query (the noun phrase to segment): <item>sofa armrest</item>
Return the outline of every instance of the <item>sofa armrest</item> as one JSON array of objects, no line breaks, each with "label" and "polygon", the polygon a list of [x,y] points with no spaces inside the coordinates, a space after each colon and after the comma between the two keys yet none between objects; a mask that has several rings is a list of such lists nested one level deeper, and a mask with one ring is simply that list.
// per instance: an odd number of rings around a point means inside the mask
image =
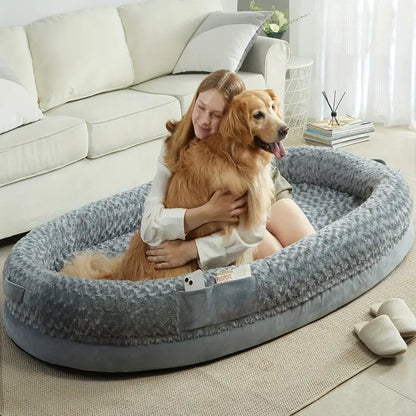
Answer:
[{"label": "sofa armrest", "polygon": [[285,83],[286,69],[290,54],[290,45],[285,41],[277,39],[259,36],[247,56],[241,68],[242,71],[260,73],[264,75],[266,88],[272,88],[277,95],[281,103],[283,112],[284,97],[285,91]]}]

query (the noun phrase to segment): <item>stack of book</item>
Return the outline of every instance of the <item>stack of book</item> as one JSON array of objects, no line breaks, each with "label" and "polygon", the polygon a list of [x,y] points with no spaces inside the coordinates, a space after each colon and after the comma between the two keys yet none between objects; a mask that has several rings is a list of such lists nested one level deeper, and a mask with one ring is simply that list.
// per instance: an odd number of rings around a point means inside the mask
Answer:
[{"label": "stack of book", "polygon": [[343,116],[337,119],[339,124],[334,121],[331,124],[329,120],[324,120],[307,123],[307,128],[304,134],[305,141],[310,144],[324,146],[328,146],[333,148],[337,148],[368,140],[375,130],[372,122],[365,121],[351,116]]}]

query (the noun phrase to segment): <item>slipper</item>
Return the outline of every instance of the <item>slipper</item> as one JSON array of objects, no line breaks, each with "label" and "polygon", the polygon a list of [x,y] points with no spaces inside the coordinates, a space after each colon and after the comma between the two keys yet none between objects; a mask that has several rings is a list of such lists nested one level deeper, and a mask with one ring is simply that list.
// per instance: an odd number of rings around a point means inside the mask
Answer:
[{"label": "slipper", "polygon": [[370,313],[376,316],[382,315],[384,314],[389,316],[395,326],[403,337],[412,337],[416,335],[416,317],[411,311],[408,306],[403,299],[394,298],[388,300],[384,302],[375,304],[370,307]]},{"label": "slipper", "polygon": [[388,358],[404,353],[407,349],[407,346],[396,327],[394,325],[390,318],[386,315],[381,315],[369,321],[360,322],[354,326],[354,330],[357,335],[370,350],[377,355]]}]

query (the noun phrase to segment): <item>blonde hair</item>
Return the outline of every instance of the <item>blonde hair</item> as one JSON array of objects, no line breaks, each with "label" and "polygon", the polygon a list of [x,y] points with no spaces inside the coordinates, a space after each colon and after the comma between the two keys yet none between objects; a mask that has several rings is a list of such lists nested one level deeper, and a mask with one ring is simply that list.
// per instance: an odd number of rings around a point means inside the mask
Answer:
[{"label": "blonde hair", "polygon": [[175,171],[181,151],[195,136],[192,120],[192,115],[196,101],[200,93],[204,92],[211,89],[215,89],[222,93],[228,105],[234,97],[245,90],[245,85],[241,78],[236,74],[227,70],[218,70],[208,75],[200,84],[195,94],[188,110],[180,121],[169,120],[166,124],[166,128],[172,134],[165,139],[165,152],[164,156],[166,164],[171,171]]}]

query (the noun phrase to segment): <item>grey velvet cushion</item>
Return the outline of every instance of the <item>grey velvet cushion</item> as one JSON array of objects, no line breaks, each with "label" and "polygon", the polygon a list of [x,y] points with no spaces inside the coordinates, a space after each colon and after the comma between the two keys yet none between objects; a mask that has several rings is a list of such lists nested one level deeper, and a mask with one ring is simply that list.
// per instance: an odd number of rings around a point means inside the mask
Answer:
[{"label": "grey velvet cushion", "polygon": [[[16,244],[6,262],[4,273],[6,300],[3,320],[9,335],[22,348],[44,360],[73,367],[101,371],[130,371],[190,364],[241,350],[273,338],[318,318],[350,301],[383,279],[403,258],[413,242],[413,230],[411,222],[412,199],[408,188],[400,173],[382,164],[343,152],[334,152],[328,148],[289,148],[287,156],[277,163],[283,175],[294,187],[293,195],[318,232],[268,257],[251,263],[252,276],[238,281],[215,284],[215,274],[223,268],[203,272],[207,288],[194,292],[185,292],[181,278],[141,282],[121,281],[97,281],[66,276],[57,273],[65,259],[74,253],[88,249],[95,249],[108,253],[122,253],[140,224],[144,201],[149,190],[148,184],[97,202],[62,216],[34,230]],[[81,347],[84,362],[54,353],[45,353],[45,347],[64,342],[69,352]],[[125,357],[123,363],[115,359],[109,367],[107,358],[97,361],[97,346],[108,346],[108,356],[123,356],[122,351],[135,351],[134,358]]]},{"label": "grey velvet cushion", "polygon": [[192,72],[211,72],[220,69],[227,69],[234,72],[239,70],[247,54],[253,45],[258,35],[266,21],[271,17],[272,13],[263,11],[257,12],[232,12],[214,11],[209,14],[193,35],[181,55],[173,70],[173,74]]}]

